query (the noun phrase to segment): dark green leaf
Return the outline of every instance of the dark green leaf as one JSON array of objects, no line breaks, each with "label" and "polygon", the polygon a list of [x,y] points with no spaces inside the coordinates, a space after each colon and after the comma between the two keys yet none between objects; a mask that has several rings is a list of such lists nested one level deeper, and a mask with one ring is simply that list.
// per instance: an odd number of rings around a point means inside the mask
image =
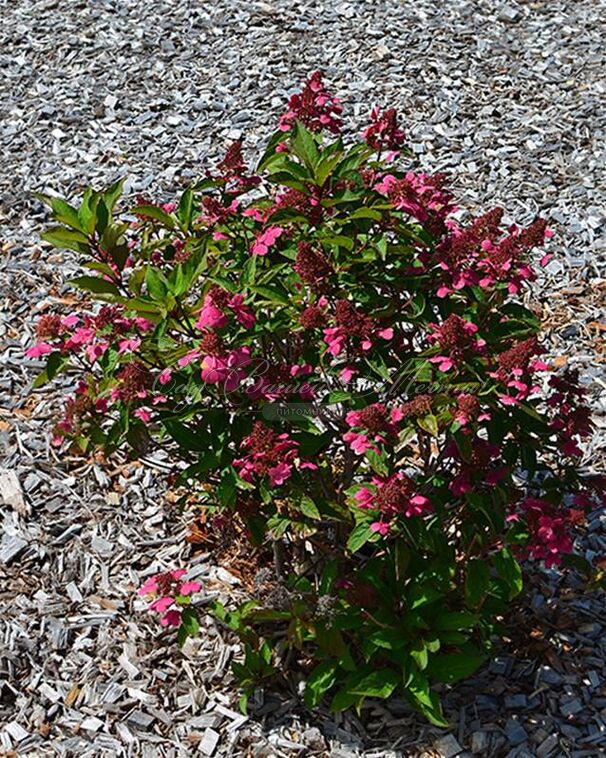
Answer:
[{"label": "dark green leaf", "polygon": [[508,548],[504,548],[493,556],[496,569],[499,575],[505,582],[509,589],[509,598],[511,599],[519,594],[523,588],[523,583],[521,567],[515,559]]},{"label": "dark green leaf", "polygon": [[391,695],[398,685],[400,679],[397,673],[393,670],[386,668],[373,671],[360,677],[355,677],[353,682],[348,681],[347,685],[350,693],[356,695],[360,695],[367,697],[387,698]]},{"label": "dark green leaf", "polygon": [[141,204],[136,206],[130,210],[130,213],[159,221],[165,227],[172,230],[175,226],[175,219],[158,206]]},{"label": "dark green leaf", "polygon": [[86,276],[81,276],[69,281],[69,283],[79,288],[96,294],[111,294],[118,295],[119,291],[115,284],[100,277]]},{"label": "dark green leaf", "polygon": [[67,249],[84,254],[90,253],[90,245],[86,235],[78,231],[61,226],[57,226],[49,229],[41,234],[41,238],[55,247]]},{"label": "dark green leaf", "polygon": [[353,529],[348,538],[347,545],[348,550],[355,554],[363,545],[377,536],[375,532],[370,529],[370,525],[366,523],[360,523]]},{"label": "dark green leaf", "polygon": [[465,596],[467,604],[471,607],[476,607],[481,604],[489,590],[490,581],[489,568],[482,559],[474,558],[469,560],[466,568],[465,587]]},{"label": "dark green leaf", "polygon": [[304,697],[306,705],[310,708],[315,708],[319,703],[323,697],[335,684],[337,667],[334,662],[327,661],[318,665],[309,675],[306,682],[305,692]]},{"label": "dark green leaf", "polygon": [[451,684],[467,677],[474,673],[481,664],[486,660],[486,656],[479,653],[472,654],[468,653],[450,653],[431,657],[425,673],[431,678],[439,682]]}]

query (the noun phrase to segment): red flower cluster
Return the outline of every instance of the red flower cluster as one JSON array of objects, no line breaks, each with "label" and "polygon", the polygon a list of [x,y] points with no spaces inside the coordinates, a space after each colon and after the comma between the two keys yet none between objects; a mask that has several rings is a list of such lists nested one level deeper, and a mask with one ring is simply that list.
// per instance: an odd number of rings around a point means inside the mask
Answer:
[{"label": "red flower cluster", "polygon": [[371,124],[363,131],[363,138],[370,147],[377,151],[388,150],[398,150],[404,142],[405,134],[398,124],[398,116],[397,111],[393,108],[386,109],[382,113],[378,106],[374,106],[371,111]]},{"label": "red flower cluster", "polygon": [[[573,540],[569,528],[576,518],[577,511],[566,511],[540,498],[527,498],[520,505],[525,522],[530,531],[531,540],[526,549],[529,557],[539,560],[544,560],[547,568],[560,565],[562,555],[572,552]],[[513,515],[508,519],[512,521],[517,520],[517,516]]]},{"label": "red flower cluster", "polygon": [[[389,340],[393,338],[393,328],[381,328],[369,317],[347,300],[337,300],[335,307],[334,319],[336,326],[324,329],[325,342],[328,346],[328,352],[334,356],[338,356],[348,346],[353,349],[357,347],[363,351],[367,351],[372,348],[374,339],[378,337],[384,340]],[[352,342],[352,338],[356,338],[357,344]]]},{"label": "red flower cluster", "polygon": [[[271,485],[276,486],[282,485],[291,477],[297,461],[298,449],[298,443],[291,439],[287,433],[278,433],[260,421],[256,421],[250,434],[241,441],[241,449],[248,452],[246,456],[233,461],[233,465],[241,478],[251,483],[255,476],[267,476]],[[298,468],[316,468],[315,464],[303,462],[298,464]]]},{"label": "red flower cluster", "polygon": [[333,267],[322,252],[313,249],[309,243],[301,241],[298,245],[296,261],[293,267],[304,282],[312,285],[316,285],[331,275],[334,271]]},{"label": "red flower cluster", "polygon": [[[375,403],[359,411],[351,411],[346,416],[346,421],[352,429],[361,429],[366,431],[348,431],[343,436],[343,440],[349,444],[350,448],[360,455],[364,454],[366,450],[371,449],[377,450],[376,444],[386,443],[386,435],[398,436],[398,429],[396,423],[402,419],[403,415],[400,409],[394,408],[390,413],[382,403]],[[366,432],[370,432],[373,436],[371,440]]]},{"label": "red flower cluster", "polygon": [[160,621],[161,626],[180,626],[182,618],[182,607],[190,604],[190,596],[200,591],[201,585],[198,581],[181,581],[186,573],[186,569],[178,569],[156,575],[146,580],[137,593],[151,601],[148,609],[162,614]]},{"label": "red flower cluster", "polygon": [[402,210],[426,226],[435,237],[443,234],[446,229],[446,221],[457,208],[452,203],[452,194],[446,187],[446,178],[444,174],[437,174],[432,176],[422,173],[415,173],[409,170],[404,177],[399,179],[390,174],[386,175],[375,185],[374,189],[387,197],[397,210]]},{"label": "red flower cluster", "polygon": [[[474,220],[470,226],[463,228],[451,218],[448,222],[448,233],[436,246],[437,265],[445,272],[445,282],[437,290],[438,297],[444,297],[467,286],[476,285],[488,290],[501,283],[505,283],[510,294],[518,292],[524,281],[532,281],[536,276],[527,261],[529,251],[553,235],[543,219],[538,219],[525,229],[510,227],[508,235],[501,239],[500,224],[503,212],[501,208],[496,208]],[[542,266],[548,262],[550,256],[544,256],[541,260]]]},{"label": "red flower cluster", "polygon": [[591,417],[590,409],[582,402],[586,392],[578,383],[578,371],[569,370],[561,376],[552,376],[549,382],[550,386],[554,391],[547,401],[549,406],[557,410],[555,417],[549,425],[557,434],[560,441],[560,449],[566,456],[581,456],[582,452],[579,446],[579,441],[590,436],[594,427]]},{"label": "red flower cluster", "polygon": [[447,487],[454,496],[459,497],[485,485],[492,486],[499,482],[509,474],[508,466],[502,465],[501,451],[500,447],[477,436],[469,435],[471,455],[464,458],[459,448],[455,442],[448,443],[444,450],[445,457],[454,460],[456,464],[454,475]]},{"label": "red flower cluster", "polygon": [[452,314],[440,325],[428,324],[433,330],[428,338],[430,342],[437,343],[444,353],[434,356],[429,359],[431,363],[437,364],[439,370],[445,372],[458,365],[465,357],[467,353],[472,352],[480,353],[486,345],[485,340],[475,336],[478,331],[477,325],[462,318],[456,314]]},{"label": "red flower cluster", "polygon": [[341,131],[342,122],[338,117],[342,111],[342,107],[338,98],[331,95],[324,86],[321,72],[317,71],[311,75],[301,92],[292,95],[288,104],[288,111],[280,118],[279,129],[285,132],[290,131],[297,119],[310,131],[319,132],[326,128],[335,135]]},{"label": "red flower cluster", "polygon": [[360,488],[355,496],[357,503],[360,508],[376,510],[380,517],[379,521],[371,523],[371,529],[384,535],[389,532],[393,521],[399,516],[403,515],[408,518],[423,515],[432,511],[432,507],[429,500],[416,492],[413,480],[402,472],[398,472],[387,478],[373,477],[373,486]]},{"label": "red flower cluster", "polygon": [[244,304],[245,297],[241,294],[232,294],[218,286],[213,286],[206,295],[203,306],[198,315],[198,319],[194,325],[199,329],[221,329],[229,323],[230,315],[233,314],[238,322],[246,329],[250,329],[254,326],[256,319],[252,309]]},{"label": "red flower cluster", "polygon": [[308,220],[310,224],[316,226],[320,225],[325,215],[330,215],[330,208],[325,208],[322,204],[322,192],[320,187],[312,186],[305,192],[301,190],[293,188],[288,189],[284,192],[277,194],[275,200],[274,204],[267,213],[268,219],[285,209],[289,209],[297,211],[300,215]]}]

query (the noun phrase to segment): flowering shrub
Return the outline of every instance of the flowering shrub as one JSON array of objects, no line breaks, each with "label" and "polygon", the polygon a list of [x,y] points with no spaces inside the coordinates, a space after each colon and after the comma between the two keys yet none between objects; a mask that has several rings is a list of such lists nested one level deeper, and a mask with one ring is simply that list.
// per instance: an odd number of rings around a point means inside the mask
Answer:
[{"label": "flowering shrub", "polygon": [[197,617],[194,611],[188,607],[191,601],[191,595],[202,589],[200,583],[188,580],[181,581],[186,573],[186,569],[178,569],[161,574],[156,575],[148,579],[139,590],[139,594],[151,601],[149,606],[150,610],[163,614],[160,619],[160,625],[165,626],[175,626],[184,632],[189,632],[194,627],[198,631]]},{"label": "flowering shrub", "polygon": [[[216,168],[173,203],[157,204],[141,196],[130,209],[116,211],[123,184],[85,193],[79,208],[46,196],[57,223],[42,236],[51,244],[80,253],[87,273],[72,282],[86,294],[81,313],[42,316],[30,357],[47,356],[38,385],[68,370],[79,376],[75,391],[54,431],[54,443],[113,450],[126,444],[139,454],[160,443],[171,449],[179,482],[204,510],[210,535],[245,534],[265,563],[257,578],[257,595],[239,610],[216,605],[213,612],[243,637],[247,655],[234,669],[245,691],[278,675],[286,659],[305,677],[305,700],[311,708],[330,692],[333,709],[359,707],[364,698],[400,693],[435,723],[443,723],[434,682],[453,682],[470,674],[483,661],[507,604],[522,590],[521,562],[529,558],[559,568],[600,483],[579,477],[580,442],[591,433],[591,422],[575,372],[552,373],[542,354],[537,317],[516,298],[535,277],[528,258],[551,235],[544,221],[504,228],[499,207],[473,219],[458,210],[443,174],[430,175],[410,169],[396,112],[374,108],[362,139],[347,147],[341,136],[340,104],[316,73],[290,103],[255,170],[248,169],[237,141]],[[176,571],[150,579],[142,589],[164,625],[180,625],[181,639],[198,628],[191,596],[199,587]]]}]

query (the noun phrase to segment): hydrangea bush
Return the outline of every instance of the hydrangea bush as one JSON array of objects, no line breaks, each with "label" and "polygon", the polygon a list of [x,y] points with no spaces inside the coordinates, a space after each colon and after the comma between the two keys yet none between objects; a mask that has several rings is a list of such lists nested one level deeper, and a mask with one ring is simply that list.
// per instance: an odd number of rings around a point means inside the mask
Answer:
[{"label": "hydrangea bush", "polygon": [[[242,636],[246,655],[233,669],[245,692],[283,675],[285,663],[305,681],[305,702],[312,708],[328,695],[336,711],[399,692],[435,723],[444,723],[433,684],[468,677],[485,658],[509,603],[523,590],[522,563],[531,559],[557,568],[573,549],[574,538],[601,483],[579,476],[580,442],[591,433],[590,415],[574,372],[555,373],[543,359],[538,319],[520,300],[535,275],[528,259],[552,235],[541,218],[525,227],[503,225],[500,207],[472,218],[457,207],[444,175],[413,170],[395,110],[374,108],[362,137],[348,144],[341,135],[341,106],[316,72],[291,100],[255,169],[246,166],[240,141],[233,144],[216,168],[173,203],[158,204],[142,196],[126,207],[120,181],[105,191],[87,190],[78,209],[57,198],[45,197],[57,223],[42,236],[54,246],[78,252],[86,273],[71,283],[85,292],[82,313],[41,316],[30,357],[47,356],[37,386],[69,370],[78,383],[54,432],[55,444],[112,451],[128,445],[136,456],[159,444],[171,451],[179,483],[205,515],[209,536],[243,535],[263,558],[256,596],[239,609],[215,604],[214,614]],[[148,580],[142,589],[164,625],[178,626],[181,640],[200,629],[191,596],[201,587],[175,570]]]}]

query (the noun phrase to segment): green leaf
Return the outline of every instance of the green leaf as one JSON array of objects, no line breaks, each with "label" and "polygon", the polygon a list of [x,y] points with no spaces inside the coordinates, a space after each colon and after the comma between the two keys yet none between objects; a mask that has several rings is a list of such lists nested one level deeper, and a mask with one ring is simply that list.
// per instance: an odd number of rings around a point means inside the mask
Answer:
[{"label": "green leaf", "polygon": [[55,220],[70,227],[75,230],[83,232],[78,214],[78,210],[62,199],[53,197],[39,193],[34,193],[35,197],[50,207],[52,211]]},{"label": "green leaf", "polygon": [[200,629],[200,626],[196,610],[191,607],[187,607],[182,612],[181,621],[190,636],[197,634]]},{"label": "green leaf", "polygon": [[46,367],[46,372],[49,380],[53,380],[68,363],[70,357],[62,355],[60,351],[49,354]]},{"label": "green leaf", "polygon": [[168,290],[168,284],[163,274],[150,266],[146,268],[145,279],[145,283],[150,297],[156,301],[163,301],[166,297]]},{"label": "green leaf", "polygon": [[115,284],[99,277],[89,276],[81,276],[69,281],[69,283],[78,288],[97,294],[109,294],[120,295],[119,291]]},{"label": "green leaf", "polygon": [[411,610],[415,610],[416,609],[443,599],[443,594],[437,590],[430,587],[424,586],[414,585],[411,591],[409,599]]},{"label": "green leaf", "polygon": [[320,702],[326,693],[334,686],[336,679],[337,665],[333,662],[328,661],[318,665],[309,675],[307,679],[304,696],[305,702],[308,708],[315,708]]},{"label": "green leaf", "polygon": [[562,556],[562,561],[564,566],[571,568],[579,572],[586,577],[591,577],[594,571],[594,568],[591,562],[582,556],[577,554],[572,553],[570,554],[566,554]]},{"label": "green leaf", "polygon": [[369,541],[376,538],[377,534],[370,529],[370,525],[366,523],[360,523],[350,533],[347,543],[347,548],[350,552],[355,553],[365,544]]},{"label": "green leaf", "polygon": [[420,670],[424,670],[428,664],[428,652],[425,646],[422,641],[418,647],[411,649],[410,654]]},{"label": "green leaf", "polygon": [[307,496],[303,496],[299,504],[299,507],[302,513],[309,518],[316,520],[320,520],[321,516],[319,511],[317,507],[311,498]]},{"label": "green leaf", "polygon": [[117,201],[121,197],[125,180],[125,176],[117,181],[105,190],[102,195],[105,206],[111,216],[111,214]]},{"label": "green leaf", "polygon": [[186,450],[193,451],[208,451],[211,447],[211,441],[209,433],[206,429],[194,429],[187,426],[180,421],[173,419],[162,419],[162,423],[167,432],[177,443],[180,446]]},{"label": "green leaf", "polygon": [[348,236],[342,235],[329,235],[331,236],[321,237],[319,241],[325,246],[331,246],[342,247],[351,252],[354,246],[354,240]]},{"label": "green leaf", "polygon": [[432,723],[438,726],[443,727],[448,726],[448,722],[444,718],[442,714],[439,699],[436,693],[431,691],[428,678],[422,672],[414,671],[411,675],[406,685],[406,695],[414,706]]},{"label": "green leaf", "polygon": [[346,391],[339,390],[332,392],[330,392],[325,401],[329,404],[336,404],[352,400],[352,393]]},{"label": "green leaf", "polygon": [[482,559],[474,558],[469,560],[466,568],[465,587],[465,596],[467,604],[471,607],[477,607],[482,603],[488,592],[490,584],[490,576],[488,567]]},{"label": "green leaf", "polygon": [[453,631],[470,628],[474,626],[477,622],[478,618],[475,614],[463,611],[461,612],[451,612],[439,614],[433,622],[432,628],[436,630]]},{"label": "green leaf", "polygon": [[145,455],[149,450],[151,439],[146,425],[136,420],[132,420],[126,433],[126,439],[135,453],[139,456]]},{"label": "green leaf", "polygon": [[431,658],[427,667],[426,672],[430,679],[445,683],[451,684],[472,675],[482,663],[486,660],[486,656],[479,653],[472,654],[468,653],[450,653],[434,656]]},{"label": "green leaf", "polygon": [[365,456],[373,470],[376,473],[380,476],[387,476],[389,469],[386,457],[383,453],[377,453],[375,450],[369,449],[365,452]]},{"label": "green leaf", "polygon": [[427,432],[434,437],[438,437],[439,433],[439,430],[437,418],[432,414],[429,414],[424,416],[417,419],[417,423],[420,428]]},{"label": "green leaf", "polygon": [[357,209],[347,217],[347,220],[364,219],[369,219],[378,221],[382,219],[382,214],[380,211],[370,208],[366,207],[362,207]]},{"label": "green leaf", "polygon": [[291,144],[294,154],[297,155],[308,169],[315,175],[315,170],[319,160],[320,156],[313,134],[307,130],[301,122],[297,120],[292,131]]},{"label": "green leaf", "polygon": [[265,300],[283,305],[288,305],[290,301],[288,295],[280,288],[272,286],[252,286],[250,288],[252,292],[262,296]]},{"label": "green leaf", "polygon": [[232,469],[225,469],[221,475],[221,480],[216,490],[220,504],[229,508],[235,504],[237,495],[237,477],[235,471]]},{"label": "green leaf", "polygon": [[334,583],[338,575],[338,561],[335,559],[329,561],[324,569],[320,583],[318,594],[323,595],[328,594],[332,589]]},{"label": "green leaf", "polygon": [[193,209],[194,195],[192,189],[188,187],[182,195],[177,210],[177,216],[180,222],[181,227],[186,233],[189,229],[191,224]]},{"label": "green leaf", "polygon": [[335,694],[331,702],[330,710],[334,712],[339,712],[344,711],[353,706],[359,708],[364,699],[364,696],[357,695],[350,692],[345,686]]},{"label": "green leaf", "polygon": [[319,162],[315,173],[316,179],[319,186],[323,185],[331,174],[341,159],[342,153],[338,152],[329,156],[323,156]]},{"label": "green leaf", "polygon": [[89,235],[94,232],[97,222],[97,207],[99,200],[99,194],[95,192],[89,187],[85,191],[78,213],[80,223],[84,231]]},{"label": "green leaf", "polygon": [[159,221],[165,227],[172,230],[175,226],[175,219],[158,206],[142,204],[134,207],[129,212],[135,215],[150,218]]},{"label": "green leaf", "polygon": [[356,678],[356,681],[347,684],[349,692],[354,695],[360,695],[367,697],[388,698],[394,691],[400,682],[400,678],[394,670],[384,668]]},{"label": "green leaf", "polygon": [[257,172],[261,172],[266,168],[269,161],[277,155],[283,155],[283,153],[276,154],[276,146],[285,140],[285,135],[283,131],[278,131],[273,134],[268,143],[265,151],[258,162],[256,169]]},{"label": "green leaf", "polygon": [[86,254],[90,254],[90,245],[86,235],[78,231],[61,226],[52,227],[41,234],[41,238],[57,248],[69,249],[79,253]]},{"label": "green leaf", "polygon": [[523,583],[521,567],[515,559],[508,548],[504,548],[493,556],[496,569],[499,575],[505,582],[509,589],[509,599],[513,599],[515,596],[519,595],[523,588]]},{"label": "green leaf", "polygon": [[182,647],[188,637],[196,635],[200,631],[200,626],[196,610],[190,607],[182,609],[181,618],[181,624],[178,630],[177,637],[177,641],[180,647]]}]

